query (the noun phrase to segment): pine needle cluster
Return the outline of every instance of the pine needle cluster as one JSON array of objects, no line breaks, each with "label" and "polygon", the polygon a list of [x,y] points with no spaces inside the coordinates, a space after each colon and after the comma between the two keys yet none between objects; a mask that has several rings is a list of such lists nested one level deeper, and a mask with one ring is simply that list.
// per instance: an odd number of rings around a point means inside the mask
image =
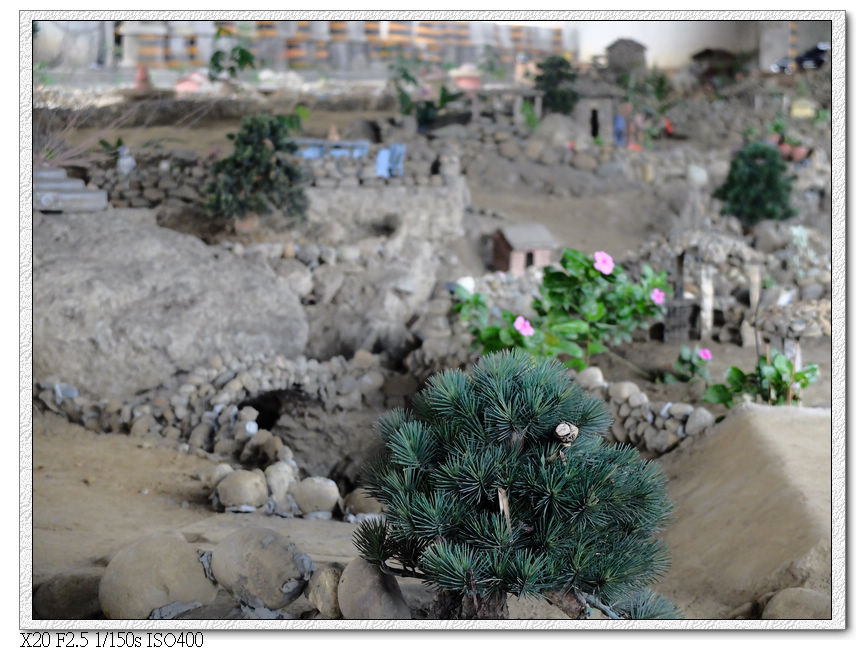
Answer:
[{"label": "pine needle cluster", "polygon": [[414,397],[413,411],[398,409],[380,418],[379,430],[388,452],[367,470],[365,488],[384,505],[385,520],[364,522],[355,533],[355,543],[362,557],[388,572],[419,577],[437,589],[477,600],[513,594],[519,597],[541,597],[551,593],[574,593],[620,617],[668,617],[676,615],[675,607],[647,589],[667,569],[670,557],[657,535],[671,515],[672,505],[666,497],[664,476],[655,465],[640,458],[636,449],[607,443],[602,437],[612,421],[605,403],[581,391],[558,361],[534,359],[519,349],[484,356],[470,373],[450,369],[431,378],[424,390]]}]

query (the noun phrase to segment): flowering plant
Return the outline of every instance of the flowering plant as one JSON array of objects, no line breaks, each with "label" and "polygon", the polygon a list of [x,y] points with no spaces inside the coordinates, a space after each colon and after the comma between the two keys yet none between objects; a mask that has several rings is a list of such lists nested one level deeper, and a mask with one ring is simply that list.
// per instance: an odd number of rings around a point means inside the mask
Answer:
[{"label": "flowering plant", "polygon": [[698,377],[703,379],[707,382],[711,381],[707,365],[712,359],[712,354],[710,349],[696,346],[692,349],[686,346],[682,346],[678,357],[672,365],[672,372],[665,372],[663,379],[665,383],[672,383],[680,381],[690,381]]},{"label": "flowering plant", "polygon": [[638,328],[648,329],[650,322],[663,314],[665,297],[671,290],[667,284],[665,271],[657,274],[648,265],[644,265],[640,282],[632,283],[623,268],[617,265],[607,253],[599,251],[591,258],[579,251],[566,249],[561,260],[561,269],[545,267],[542,284],[538,287],[539,296],[531,305],[538,316],[530,321],[527,317],[502,310],[499,318],[492,319],[486,296],[472,293],[461,286],[456,287],[457,309],[485,354],[507,348],[521,347],[538,357],[567,357],[564,364],[582,369],[587,365],[587,356],[605,351],[607,345],[630,341],[633,331]]}]

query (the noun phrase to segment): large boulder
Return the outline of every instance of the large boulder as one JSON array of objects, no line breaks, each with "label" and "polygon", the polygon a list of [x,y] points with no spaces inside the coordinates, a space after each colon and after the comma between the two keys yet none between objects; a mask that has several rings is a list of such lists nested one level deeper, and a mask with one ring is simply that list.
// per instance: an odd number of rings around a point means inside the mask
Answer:
[{"label": "large boulder", "polygon": [[220,584],[245,603],[254,607],[266,607],[272,609],[284,607],[301,595],[314,569],[312,562],[306,555],[300,553],[289,538],[269,528],[239,529],[220,542],[213,551],[211,567],[215,578]]},{"label": "large boulder", "polygon": [[200,239],[158,226],[151,210],[117,209],[95,214],[33,215],[34,379],[54,375],[100,397],[119,398],[156,386],[177,371],[192,368],[218,353],[237,355],[268,353],[293,357],[303,352],[309,330],[300,302],[290,285],[265,265],[244,260],[220,248],[208,247]]},{"label": "large boulder", "polygon": [[99,584],[98,597],[103,612],[108,619],[147,619],[155,609],[176,603],[184,605],[195,603],[202,605],[210,603],[216,596],[217,588],[207,577],[194,547],[179,534],[173,533],[146,538],[119,551],[110,561]]}]

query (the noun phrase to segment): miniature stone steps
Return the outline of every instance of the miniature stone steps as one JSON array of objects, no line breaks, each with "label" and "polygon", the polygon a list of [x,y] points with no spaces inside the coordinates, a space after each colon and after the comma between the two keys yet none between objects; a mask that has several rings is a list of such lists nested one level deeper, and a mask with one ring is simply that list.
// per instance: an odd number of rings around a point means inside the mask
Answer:
[{"label": "miniature stone steps", "polygon": [[107,191],[85,187],[81,179],[68,178],[65,169],[47,168],[33,170],[33,200],[34,210],[54,212],[93,212],[105,210],[108,206]]}]

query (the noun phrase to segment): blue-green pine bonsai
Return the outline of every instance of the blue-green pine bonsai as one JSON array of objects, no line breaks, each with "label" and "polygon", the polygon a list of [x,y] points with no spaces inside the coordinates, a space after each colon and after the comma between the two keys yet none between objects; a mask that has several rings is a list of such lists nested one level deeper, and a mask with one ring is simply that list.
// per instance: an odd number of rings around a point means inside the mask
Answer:
[{"label": "blue-green pine bonsai", "polygon": [[652,462],[641,459],[636,449],[608,443],[602,436],[612,422],[605,403],[581,391],[558,361],[534,359],[519,349],[484,356],[470,373],[450,369],[434,376],[415,398],[412,411],[397,409],[380,418],[379,429],[387,453],[368,468],[363,486],[384,505],[384,520],[362,522],[354,537],[360,555],[390,574],[419,577],[439,591],[433,615],[437,618],[506,618],[506,596],[544,597],[575,617],[587,617],[590,607],[599,607],[610,617],[677,618],[676,606],[648,589],[668,568],[668,553],[657,536],[670,517],[672,506],[665,493],[665,477]]}]

